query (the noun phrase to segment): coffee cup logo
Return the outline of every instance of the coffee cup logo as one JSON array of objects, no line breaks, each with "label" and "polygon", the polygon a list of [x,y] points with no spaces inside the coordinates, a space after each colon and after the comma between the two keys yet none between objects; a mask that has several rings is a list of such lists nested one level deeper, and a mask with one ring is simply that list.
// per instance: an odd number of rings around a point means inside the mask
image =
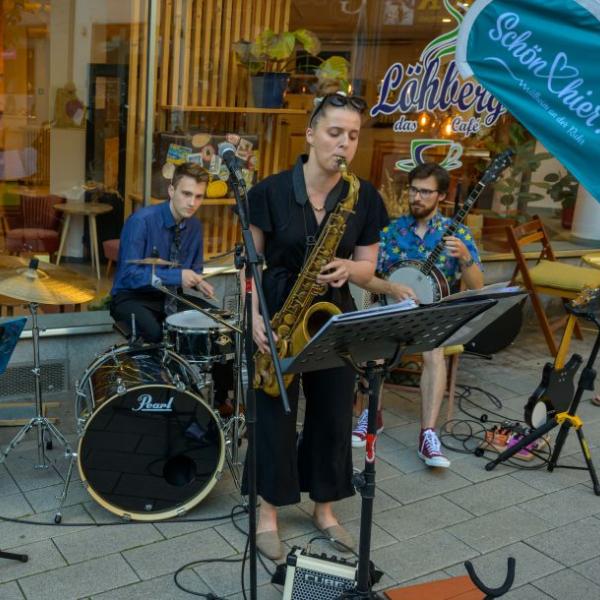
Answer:
[{"label": "coffee cup logo", "polygon": [[449,171],[462,167],[461,159],[463,152],[463,146],[459,143],[452,140],[438,139],[413,139],[410,145],[410,159],[405,159],[397,161],[394,166],[398,169],[405,172],[409,172],[418,165],[425,163],[427,160],[424,155],[427,150],[438,148],[445,148],[446,152],[444,158],[436,161],[444,168]]}]

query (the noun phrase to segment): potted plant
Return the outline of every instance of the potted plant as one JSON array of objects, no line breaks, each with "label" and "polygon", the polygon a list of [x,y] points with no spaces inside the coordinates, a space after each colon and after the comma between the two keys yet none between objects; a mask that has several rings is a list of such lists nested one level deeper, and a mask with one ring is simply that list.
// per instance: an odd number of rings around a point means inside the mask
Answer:
[{"label": "potted plant", "polygon": [[514,150],[511,167],[494,185],[494,190],[499,196],[500,204],[505,208],[501,216],[508,217],[524,213],[529,202],[543,199],[543,194],[531,191],[532,177],[543,161],[552,157],[551,153],[535,151],[536,142],[520,123],[511,123],[508,133],[508,143],[500,144],[491,140],[486,140],[488,149],[497,152],[502,151],[508,146]]},{"label": "potted plant", "polygon": [[549,196],[556,202],[560,202],[562,207],[561,214],[561,224],[566,229],[571,229],[575,205],[579,186],[578,182],[568,170],[566,173],[558,172],[550,173],[545,176],[543,182],[534,183],[537,186],[546,189]]},{"label": "potted plant", "polygon": [[349,95],[351,89],[350,80],[350,64],[344,57],[335,55],[328,58],[322,62],[315,71],[315,75],[318,81],[318,88],[326,94],[329,90],[327,89],[330,85],[331,92],[341,91]]},{"label": "potted plant", "polygon": [[233,47],[237,58],[240,64],[248,69],[251,76],[253,93],[256,106],[270,108],[282,107],[284,93],[287,86],[290,74],[288,69],[295,59],[295,50],[300,47],[313,56],[320,52],[320,42],[314,33],[305,29],[298,29],[292,32],[275,33],[272,29],[265,29],[253,42],[242,40],[234,43]]}]

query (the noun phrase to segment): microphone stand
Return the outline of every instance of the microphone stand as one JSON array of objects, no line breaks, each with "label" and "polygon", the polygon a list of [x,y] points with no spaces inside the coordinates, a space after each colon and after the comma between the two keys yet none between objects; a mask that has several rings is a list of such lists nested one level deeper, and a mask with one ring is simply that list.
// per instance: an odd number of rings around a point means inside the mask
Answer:
[{"label": "microphone stand", "polygon": [[[250,586],[251,600],[257,600],[256,524],[257,485],[256,480],[256,439],[255,435],[256,417],[256,398],[253,386],[254,374],[254,346],[252,333],[253,329],[252,301],[254,289],[257,293],[261,314],[264,320],[266,332],[280,392],[281,401],[286,415],[291,413],[283,378],[280,362],[270,323],[270,317],[261,283],[261,273],[259,269],[263,259],[257,252],[250,230],[248,215],[248,202],[244,182],[233,174],[233,170],[230,167],[230,183],[235,196],[245,253],[236,260],[236,267],[240,269],[244,267],[245,286],[244,293],[244,305],[246,313],[244,339],[248,380],[246,392],[246,421],[248,445],[246,459],[247,465],[249,526]],[[257,283],[253,290],[253,281]]]}]

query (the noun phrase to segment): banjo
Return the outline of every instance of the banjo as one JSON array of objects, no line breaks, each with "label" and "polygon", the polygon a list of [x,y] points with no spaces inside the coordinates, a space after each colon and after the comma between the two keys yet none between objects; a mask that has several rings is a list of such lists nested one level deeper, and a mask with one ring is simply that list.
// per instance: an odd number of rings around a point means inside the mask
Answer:
[{"label": "banjo", "polygon": [[[445,296],[449,294],[449,285],[445,275],[434,265],[445,247],[444,237],[453,235],[486,186],[497,179],[504,170],[510,165],[513,151],[509,149],[503,152],[494,158],[477,184],[447,227],[441,238],[425,261],[415,260],[403,260],[397,263],[386,278],[389,281],[408,286],[414,291],[421,304],[435,303]],[[392,295],[381,295],[383,304],[392,304],[398,302]]]}]

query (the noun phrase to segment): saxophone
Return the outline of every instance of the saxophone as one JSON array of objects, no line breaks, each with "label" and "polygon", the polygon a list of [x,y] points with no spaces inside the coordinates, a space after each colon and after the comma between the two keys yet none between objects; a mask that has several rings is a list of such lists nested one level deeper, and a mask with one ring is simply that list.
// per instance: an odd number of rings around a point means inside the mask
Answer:
[{"label": "saxophone", "polygon": [[[345,160],[341,157],[338,161],[342,178],[349,183],[348,193],[331,214],[283,306],[272,319],[271,326],[278,337],[277,346],[278,356],[282,359],[298,354],[305,345],[332,316],[341,313],[340,309],[331,302],[318,302],[313,304],[314,298],[325,293],[328,284],[317,284],[316,279],[323,267],[334,259],[338,247],[346,228],[347,220],[354,210],[358,197],[360,183],[357,177],[349,171]],[[254,356],[255,366],[254,387],[262,389],[270,396],[277,397],[280,393],[272,358],[270,354],[257,351]],[[283,376],[286,388],[291,382],[294,374],[287,374]]]}]

